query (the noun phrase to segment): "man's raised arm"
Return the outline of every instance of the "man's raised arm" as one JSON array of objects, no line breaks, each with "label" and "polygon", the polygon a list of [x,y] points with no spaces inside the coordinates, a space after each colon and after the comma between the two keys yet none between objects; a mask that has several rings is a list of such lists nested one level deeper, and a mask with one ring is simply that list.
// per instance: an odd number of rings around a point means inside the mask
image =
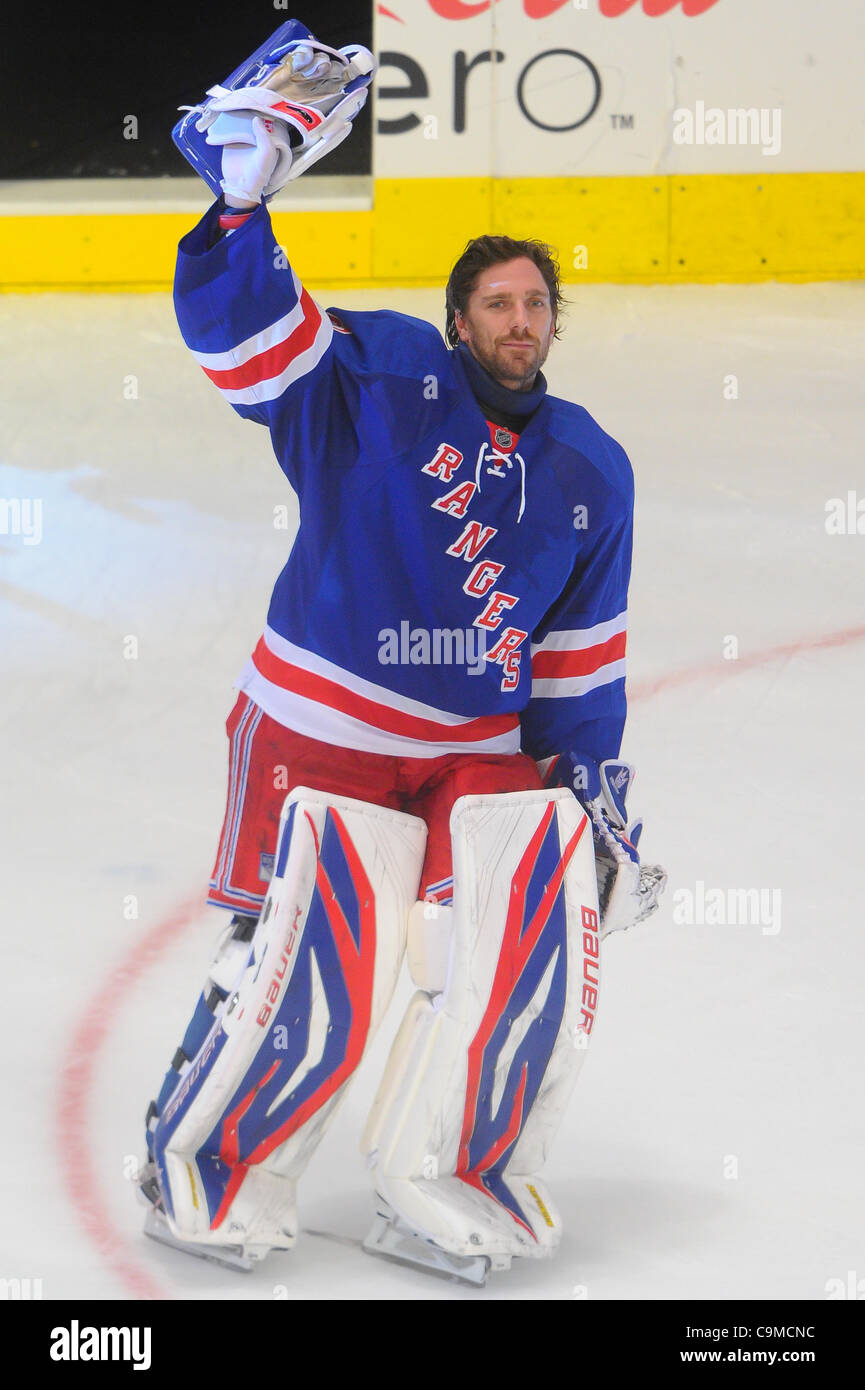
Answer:
[{"label": "man's raised arm", "polygon": [[338,51],[318,42],[298,20],[285,23],[222,83],[208,89],[207,98],[175,126],[174,141],[218,198],[195,228],[180,241],[174,288],[175,307],[182,336],[205,373],[240,415],[279,430],[278,457],[294,486],[298,483],[292,455],[309,457],[311,450],[292,447],[315,438],[323,448],[327,432],[340,420],[348,429],[350,406],[334,370],[333,323],[303,287],[274,234],[266,201],[348,136],[376,68],[372,55],[359,44]]}]

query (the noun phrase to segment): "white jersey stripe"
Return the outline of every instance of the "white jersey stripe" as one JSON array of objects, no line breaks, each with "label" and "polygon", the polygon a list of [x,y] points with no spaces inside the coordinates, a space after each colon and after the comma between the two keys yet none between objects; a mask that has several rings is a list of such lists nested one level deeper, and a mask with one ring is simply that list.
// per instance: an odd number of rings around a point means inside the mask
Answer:
[{"label": "white jersey stripe", "polygon": [[614,618],[585,629],[572,629],[552,632],[539,643],[533,644],[531,648],[532,655],[541,652],[582,650],[601,644],[613,636],[627,629],[627,611],[623,611]]},{"label": "white jersey stripe", "polygon": [[349,691],[407,714],[456,727],[469,723],[479,716],[458,716],[400,694],[363,678],[306,649],[297,646],[266,625],[263,633],[265,644],[277,657],[312,673],[336,682]]},{"label": "white jersey stripe", "polygon": [[[293,282],[298,301],[287,314],[259,332],[242,341],[231,349],[210,353],[193,351],[194,358],[203,368],[220,371],[233,369],[244,365],[254,357],[270,349],[286,339],[303,321],[304,313],[301,301],[302,286],[292,269]],[[316,304],[321,316],[325,316]]]},{"label": "white jersey stripe", "polygon": [[333,326],[328,316],[324,314],[311,346],[292,358],[278,375],[258,382],[248,387],[238,389],[218,388],[225,399],[232,405],[253,405],[277,399],[290,384],[312,371],[324,355],[330,345],[333,335]]}]

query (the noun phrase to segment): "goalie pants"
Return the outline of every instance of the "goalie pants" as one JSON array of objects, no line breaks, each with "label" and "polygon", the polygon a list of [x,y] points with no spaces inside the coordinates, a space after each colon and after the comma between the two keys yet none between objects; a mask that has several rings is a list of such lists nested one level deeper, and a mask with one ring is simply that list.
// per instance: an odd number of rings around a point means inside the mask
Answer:
[{"label": "goalie pants", "polygon": [[352,797],[421,817],[428,825],[428,839],[419,895],[448,905],[452,898],[452,867],[449,816],[454,802],[461,796],[541,789],[542,780],[533,759],[522,753],[510,755],[459,753],[430,758],[396,757],[330,745],[298,733],[277,722],[241,692],[226,724],[229,741],[229,776],[226,812],[207,902],[255,917],[262,907],[272,871],[282,805],[290,789],[301,784],[334,795]]}]

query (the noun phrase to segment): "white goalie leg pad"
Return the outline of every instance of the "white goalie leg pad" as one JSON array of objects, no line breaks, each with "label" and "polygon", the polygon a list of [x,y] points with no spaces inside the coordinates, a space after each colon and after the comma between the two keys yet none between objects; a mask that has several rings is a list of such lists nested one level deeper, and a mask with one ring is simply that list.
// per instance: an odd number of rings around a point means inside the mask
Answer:
[{"label": "white goalie leg pad", "polygon": [[273,876],[243,970],[226,1000],[217,1010],[211,1031],[162,1109],[154,1137],[154,1153],[170,1231],[182,1240],[234,1246],[254,1254],[264,1248],[290,1248],[296,1237],[295,1186],[336,1108],[392,996],[404,953],[406,917],[417,892],[428,830],[421,819],[359,801],[297,787],[287,798],[281,816]]},{"label": "white goalie leg pad", "polygon": [[371,1155],[376,1191],[399,1225],[458,1257],[486,1256],[501,1267],[502,1257],[549,1255],[559,1242],[562,1222],[539,1176],[582,1062],[597,1008],[600,954],[594,853],[590,822],[569,789],[461,797],[452,810],[454,905],[447,982],[440,994],[424,990],[415,995],[400,1029],[361,1145]]}]

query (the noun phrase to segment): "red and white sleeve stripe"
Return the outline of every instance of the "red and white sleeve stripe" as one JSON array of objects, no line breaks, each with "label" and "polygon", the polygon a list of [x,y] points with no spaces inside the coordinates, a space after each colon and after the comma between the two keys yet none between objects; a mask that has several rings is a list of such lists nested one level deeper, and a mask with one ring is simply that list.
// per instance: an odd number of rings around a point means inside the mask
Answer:
[{"label": "red and white sleeve stripe", "polygon": [[311,372],[325,354],[332,340],[333,328],[330,320],[302,286],[292,269],[297,301],[288,313],[269,326],[230,349],[216,353],[194,352],[194,357],[231,405],[254,405],[275,400],[294,382]]},{"label": "red and white sleeve stripe", "polygon": [[532,698],[567,698],[581,695],[624,677],[627,613],[623,611],[617,617],[587,628],[552,632],[540,642],[532,645]]}]

